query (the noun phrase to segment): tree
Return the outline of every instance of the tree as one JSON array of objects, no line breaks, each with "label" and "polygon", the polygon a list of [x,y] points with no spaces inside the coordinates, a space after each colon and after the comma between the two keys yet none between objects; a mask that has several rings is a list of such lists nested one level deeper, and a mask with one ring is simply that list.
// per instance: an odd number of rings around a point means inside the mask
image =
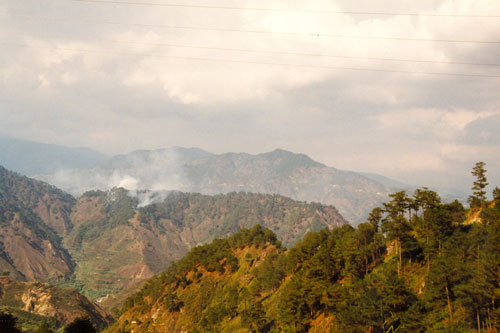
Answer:
[{"label": "tree", "polygon": [[396,252],[399,256],[398,269],[398,277],[400,277],[403,266],[403,240],[408,239],[411,231],[411,227],[404,215],[409,206],[409,202],[408,197],[405,191],[401,191],[393,194],[389,194],[389,197],[393,199],[387,203],[383,203],[384,209],[388,216],[382,222],[382,231],[387,234],[388,240],[396,240],[395,246]]},{"label": "tree", "polygon": [[493,195],[493,199],[497,201],[500,201],[500,188],[496,187],[495,188],[492,193]]},{"label": "tree", "polygon": [[378,232],[378,229],[381,221],[383,217],[383,210],[379,207],[375,207],[370,213],[367,220],[368,220],[369,223],[374,226],[375,230],[375,232]]},{"label": "tree", "polygon": [[88,317],[84,317],[86,318],[77,318],[72,322],[65,327],[64,332],[65,333],[97,333],[97,331]]},{"label": "tree", "polygon": [[12,315],[12,314],[4,312],[0,312],[0,332],[5,333],[21,333],[21,332],[16,326],[17,318]]},{"label": "tree", "polygon": [[486,193],[485,189],[488,184],[487,182],[485,164],[484,162],[477,162],[471,173],[477,179],[473,182],[473,186],[472,188],[474,194],[469,197],[469,202],[472,207],[478,206],[482,206],[486,200]]},{"label": "tree", "polygon": [[247,328],[253,332],[264,332],[268,331],[268,325],[269,323],[266,317],[266,314],[263,307],[261,302],[255,302],[248,308],[242,311],[241,316],[242,323],[243,327]]},{"label": "tree", "polygon": [[43,322],[35,331],[35,333],[54,333],[54,332],[49,326],[46,322]]}]

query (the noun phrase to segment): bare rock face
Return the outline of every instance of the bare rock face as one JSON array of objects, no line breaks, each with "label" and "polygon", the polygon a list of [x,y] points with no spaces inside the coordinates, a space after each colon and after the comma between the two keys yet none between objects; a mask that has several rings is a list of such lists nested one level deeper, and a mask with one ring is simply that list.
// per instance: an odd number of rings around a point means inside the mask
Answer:
[{"label": "bare rock face", "polygon": [[7,277],[0,277],[0,306],[5,307],[10,310],[21,311],[43,317],[55,319],[56,323],[60,326],[68,324],[78,317],[89,317],[96,327],[103,328],[113,321],[112,317],[98,306],[74,290],[64,289],[47,284],[38,282],[21,282],[12,280]]}]

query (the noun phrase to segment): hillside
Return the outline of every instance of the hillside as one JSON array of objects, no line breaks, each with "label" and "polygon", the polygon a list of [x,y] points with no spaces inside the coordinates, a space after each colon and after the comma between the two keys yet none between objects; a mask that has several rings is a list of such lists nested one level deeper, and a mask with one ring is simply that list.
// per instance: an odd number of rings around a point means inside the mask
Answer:
[{"label": "hillside", "polygon": [[8,200],[13,200],[18,204],[31,211],[41,219],[44,223],[50,227],[60,235],[66,234],[71,228],[71,224],[70,217],[72,209],[77,201],[70,195],[49,184],[32,179],[7,170],[0,165],[0,190],[5,198],[11,198]]},{"label": "hillside", "polygon": [[[20,279],[47,281],[54,279],[61,279],[71,275],[73,264],[67,251],[62,247],[60,238],[54,230],[56,227],[64,233],[68,225],[68,210],[71,211],[72,198],[50,186],[7,171],[0,166],[0,270],[9,272],[14,277]],[[45,218],[46,223],[41,217]]]},{"label": "hillside", "polygon": [[241,228],[252,226],[257,223],[273,230],[286,245],[292,245],[308,232],[341,225],[346,223],[334,207],[311,203],[298,202],[282,196],[244,193],[232,193],[224,195],[209,196],[189,193],[164,193],[162,200],[157,203],[138,208],[139,199],[123,189],[114,189],[106,192],[97,191],[89,192],[79,198],[72,215],[73,229],[64,239],[64,244],[69,250],[77,265],[72,279],[68,285],[77,288],[87,296],[94,298],[116,293],[135,285],[139,282],[165,269],[171,261],[180,259],[192,247],[209,242],[218,237],[226,237],[237,232]]},{"label": "hillside", "polygon": [[29,176],[40,174],[52,173],[58,170],[67,169],[94,168],[106,159],[106,156],[96,151],[86,148],[74,148],[51,144],[47,144],[5,137],[0,137],[0,164],[9,169]]},{"label": "hillside", "polygon": [[315,161],[303,154],[296,154],[279,149],[271,152],[254,155],[243,153],[212,154],[196,148],[191,149],[176,147],[172,148],[152,151],[143,150],[113,157],[92,170],[68,170],[48,175],[39,176],[39,178],[78,196],[86,191],[95,189],[106,190],[116,186],[122,186],[130,189],[167,190],[177,190],[187,192],[198,192],[211,195],[239,191],[258,193],[278,194],[302,201],[317,202],[335,206],[348,221],[354,224],[361,222],[370,210],[386,199],[390,189],[378,182],[355,172],[344,171],[329,167]]},{"label": "hillside", "polygon": [[[0,231],[0,270],[9,273],[11,277],[22,281],[26,280],[51,281],[61,286],[74,288],[93,299],[97,299],[107,306],[112,307],[127,293],[134,291],[141,282],[166,268],[171,261],[180,259],[192,247],[209,242],[218,237],[225,237],[258,223],[274,231],[286,246],[291,246],[308,232],[341,225],[346,222],[334,207],[313,203],[298,202],[283,196],[245,193],[232,193],[213,196],[192,193],[170,192],[130,191],[118,187],[108,191],[89,191],[76,200],[71,196],[48,184],[28,178],[0,168],[0,212],[2,227]],[[201,153],[193,150],[192,154],[195,158]]]},{"label": "hillside", "polygon": [[19,325],[27,329],[34,328],[45,322],[54,328],[58,328],[68,324],[78,317],[89,317],[96,327],[103,328],[112,322],[112,317],[96,305],[83,296],[72,290],[64,289],[38,282],[21,282],[12,280],[6,277],[0,277],[0,308],[14,314],[18,319]]},{"label": "hillside", "polygon": [[[307,234],[302,241],[286,252],[277,241],[273,233],[258,226],[207,245],[196,247],[161,274],[149,280],[139,292],[129,297],[123,305],[122,315],[106,332],[156,331],[181,332],[311,332],[458,332],[497,331],[500,327],[500,297],[498,293],[500,260],[500,209],[498,203],[484,209],[482,215],[483,222],[464,226],[465,210],[459,202],[443,204],[435,192],[422,189],[409,198],[403,191],[393,194],[390,201],[384,204],[384,216],[374,211],[368,222],[361,224],[357,229],[347,226]],[[415,203],[416,210],[402,203],[411,201]]]}]

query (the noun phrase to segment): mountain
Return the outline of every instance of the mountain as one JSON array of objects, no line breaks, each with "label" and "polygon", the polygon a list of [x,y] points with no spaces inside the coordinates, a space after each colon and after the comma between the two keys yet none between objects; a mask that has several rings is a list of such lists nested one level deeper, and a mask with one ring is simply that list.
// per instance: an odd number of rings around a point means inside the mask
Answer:
[{"label": "mountain", "polygon": [[8,171],[0,166],[0,269],[7,271],[14,277],[21,279],[47,281],[53,279],[61,279],[70,275],[74,265],[68,253],[62,246],[60,237],[55,230],[60,230],[62,234],[69,229],[69,215],[74,199],[70,196],[51,186]]},{"label": "mountain", "polygon": [[0,166],[0,189],[6,198],[8,197],[32,212],[40,218],[46,225],[50,227],[60,235],[66,234],[71,227],[71,212],[76,200],[70,195],[49,184],[42,182],[11,172]]},{"label": "mountain", "polygon": [[409,185],[399,181],[379,174],[363,172],[360,172],[360,174],[381,184],[392,189],[393,191],[402,190],[414,187],[414,186]]},{"label": "mountain", "polygon": [[287,251],[271,231],[257,225],[225,239],[218,239],[209,244],[193,248],[184,258],[170,265],[167,270],[147,281],[141,290],[129,297],[123,304],[119,318],[105,332],[150,331],[190,332],[462,332],[497,331],[500,327],[500,296],[498,292],[500,259],[500,200],[482,207],[481,222],[465,225],[466,212],[459,202],[443,204],[435,192],[427,191],[414,199],[418,209],[411,214],[399,208],[408,198],[398,193],[386,206],[390,212],[380,227],[381,218],[360,225],[355,229],[349,225],[307,234],[303,240]]},{"label": "mountain", "polygon": [[[295,201],[279,195],[244,193],[230,193],[211,196],[194,193],[159,191],[130,191],[118,187],[107,191],[88,191],[77,199],[53,186],[0,168],[0,270],[21,281],[27,280],[50,281],[61,286],[75,288],[86,296],[113,305],[116,299],[110,296],[136,289],[140,282],[165,269],[170,262],[179,259],[193,247],[208,242],[218,237],[226,237],[237,232],[241,228],[248,227],[258,223],[276,232],[285,245],[291,246],[308,232],[331,228],[347,223],[333,206]],[[194,155],[201,153],[194,150]]]},{"label": "mountain", "polygon": [[7,277],[0,277],[0,306],[3,311],[8,311],[17,317],[20,326],[28,328],[40,326],[43,322],[56,329],[68,324],[78,317],[88,317],[97,328],[102,328],[108,325],[113,321],[112,317],[95,304],[75,291],[56,287],[49,284],[37,282],[23,282],[15,281]]},{"label": "mountain", "polygon": [[4,137],[0,137],[0,164],[8,169],[30,176],[39,174],[52,173],[58,170],[67,169],[94,168],[106,159],[106,156],[96,151],[86,148],[73,148],[57,145],[22,140]]},{"label": "mountain", "polygon": [[88,170],[68,170],[48,175],[39,176],[38,179],[46,181],[74,194],[79,195],[86,191],[95,189],[106,190],[118,185],[133,190],[139,189],[158,190],[177,190],[187,192],[199,192],[205,194],[214,194],[244,191],[257,193],[280,194],[296,200],[318,202],[336,207],[349,222],[356,224],[365,219],[370,210],[385,200],[390,192],[389,187],[355,172],[344,171],[329,167],[315,161],[303,154],[296,154],[279,149],[271,152],[255,155],[240,153],[212,154],[196,148],[175,148],[150,151],[138,151],[114,157],[95,168]]},{"label": "mountain", "polygon": [[64,239],[64,244],[76,262],[76,266],[72,282],[66,285],[78,288],[83,294],[93,298],[101,297],[127,289],[165,269],[170,262],[182,258],[192,247],[209,242],[215,238],[228,236],[237,232],[241,228],[252,226],[257,223],[273,230],[286,245],[292,245],[308,232],[332,228],[346,223],[334,207],[313,203],[298,202],[283,196],[245,193],[234,193],[212,196],[191,193],[169,192],[161,193],[161,197],[154,198],[155,203],[140,207],[139,202],[146,195],[160,195],[156,192],[145,192],[132,196],[126,189],[116,188],[106,192],[100,191],[87,192],[79,198],[73,210],[72,219],[73,229]]}]

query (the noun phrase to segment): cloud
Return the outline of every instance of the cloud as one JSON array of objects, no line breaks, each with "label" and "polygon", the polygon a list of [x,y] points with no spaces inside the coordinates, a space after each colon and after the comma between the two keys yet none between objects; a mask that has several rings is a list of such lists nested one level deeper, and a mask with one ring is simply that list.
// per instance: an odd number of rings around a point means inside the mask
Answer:
[{"label": "cloud", "polygon": [[426,138],[433,140],[437,138],[452,140],[461,135],[465,128],[470,124],[479,120],[486,119],[498,113],[486,111],[480,112],[460,109],[456,110],[446,110],[431,108],[418,108],[416,109],[411,109],[386,112],[376,116],[376,121],[385,129],[391,129],[396,131],[400,131],[402,135],[412,135],[425,140]]},{"label": "cloud", "polygon": [[460,141],[465,144],[473,145],[488,146],[493,146],[500,147],[500,112],[496,112],[498,113],[491,114],[487,117],[480,118],[468,123],[462,136]]},{"label": "cloud", "polygon": [[[496,66],[453,65],[449,62],[496,63],[500,57],[500,50],[493,44],[437,42],[327,37],[333,35],[475,40],[500,40],[500,23],[494,19],[456,18],[400,15],[386,16],[288,12],[234,11],[113,5],[71,2],[43,4],[20,0],[0,5],[6,16],[0,23],[0,38],[4,52],[0,52],[0,133],[8,136],[73,146],[87,146],[111,153],[125,152],[141,148],[158,148],[176,145],[201,147],[213,152],[242,151],[257,153],[279,147],[308,154],[320,161],[340,168],[379,172],[406,178],[427,180],[424,173],[428,170],[436,183],[456,169],[462,172],[483,154],[494,166],[500,158],[496,156],[500,81],[496,78],[463,77],[396,73],[389,71],[406,71],[500,75]],[[247,0],[237,6],[322,10],[492,14],[500,13],[500,3],[487,0],[472,2],[463,0],[365,1],[362,6],[346,0],[336,1],[319,0],[275,1]],[[306,32],[300,36],[275,33],[249,33],[165,28],[137,25],[101,24],[97,21],[277,32]],[[358,57],[434,60],[442,63],[425,63],[295,55],[289,53],[323,54]],[[355,71],[341,68],[382,69],[390,72]],[[39,20],[15,15],[60,18],[64,20]],[[161,44],[223,48],[232,50],[167,46]],[[241,52],[236,49],[275,51],[280,53]],[[111,179],[118,182],[125,176],[137,177],[125,172]],[[264,65],[256,63],[294,64],[299,66]],[[500,172],[492,169],[491,174],[500,177]],[[228,0],[217,4],[235,5]]]}]

